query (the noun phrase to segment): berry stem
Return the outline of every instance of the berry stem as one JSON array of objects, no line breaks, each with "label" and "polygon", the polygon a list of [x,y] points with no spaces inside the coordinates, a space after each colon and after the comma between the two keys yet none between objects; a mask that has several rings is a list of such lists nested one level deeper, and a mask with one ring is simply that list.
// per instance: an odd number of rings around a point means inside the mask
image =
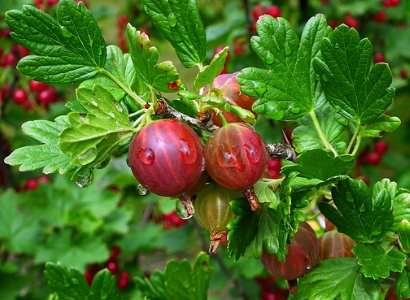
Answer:
[{"label": "berry stem", "polygon": [[248,200],[250,207],[252,211],[257,211],[260,207],[257,196],[254,190],[253,186],[251,187],[245,188],[242,192],[246,199]]},{"label": "berry stem", "polygon": [[359,142],[358,139],[358,137],[360,132],[361,126],[360,128],[360,123],[357,123],[356,126],[356,128],[352,137],[349,143],[347,150],[346,151],[348,155],[350,153],[355,142]]},{"label": "berry stem", "polygon": [[184,193],[182,193],[179,198],[183,205],[187,214],[187,218],[189,218],[193,216],[195,212],[195,210],[192,202],[190,197]]},{"label": "berry stem", "polygon": [[335,156],[339,156],[337,152],[329,142],[321,127],[315,111],[312,110],[309,114],[311,118],[317,133],[319,137],[322,142],[323,146],[328,150],[332,152]]},{"label": "berry stem", "polygon": [[212,254],[216,254],[218,248],[223,238],[227,235],[226,231],[219,232],[215,231],[210,234],[210,238],[209,253]]},{"label": "berry stem", "polygon": [[100,73],[106,76],[112,80],[121,88],[138,104],[143,108],[146,103],[146,102],[127,86],[113,75],[113,74],[105,69],[99,69]]},{"label": "berry stem", "polygon": [[192,126],[200,128],[206,130],[213,131],[219,128],[215,125],[214,124],[209,122],[205,123],[200,120],[196,118],[191,117],[180,112],[175,109],[169,105],[168,104],[165,99],[161,99],[157,102],[157,106],[155,108],[155,114],[164,117],[168,117],[176,119],[184,122],[187,123]]},{"label": "berry stem", "polygon": [[270,157],[273,158],[287,159],[288,160],[295,161],[296,159],[296,154],[294,150],[291,146],[279,143],[275,143],[277,144],[268,144],[266,145],[266,149]]}]

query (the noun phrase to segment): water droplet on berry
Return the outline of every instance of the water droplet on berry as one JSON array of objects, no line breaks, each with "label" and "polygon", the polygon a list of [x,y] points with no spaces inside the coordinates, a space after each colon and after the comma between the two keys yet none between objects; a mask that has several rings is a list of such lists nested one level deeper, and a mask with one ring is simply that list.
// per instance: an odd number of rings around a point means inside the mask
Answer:
[{"label": "water droplet on berry", "polygon": [[77,174],[76,179],[75,177],[75,182],[79,187],[83,188],[91,184],[91,183],[93,179],[93,175],[92,171],[89,170],[88,172]]},{"label": "water droplet on berry", "polygon": [[188,164],[192,164],[196,162],[197,158],[197,153],[193,144],[186,140],[182,139],[178,142],[180,142],[180,146],[179,151],[180,156],[184,163]]},{"label": "water droplet on berry", "polygon": [[225,167],[231,168],[235,168],[239,171],[243,171],[245,167],[244,165],[240,159],[240,152],[238,148],[237,147],[233,147],[230,151],[225,151],[222,153],[223,159],[221,165]]},{"label": "water droplet on berry", "polygon": [[144,186],[142,184],[138,184],[137,187],[137,194],[141,196],[144,196],[148,194],[148,189]]},{"label": "water droplet on berry", "polygon": [[179,217],[184,220],[187,220],[193,217],[193,215],[188,213],[187,209],[185,207],[181,201],[177,201],[176,208],[176,212]]},{"label": "water droplet on berry", "polygon": [[142,162],[143,164],[147,165],[151,165],[153,164],[155,159],[155,155],[153,150],[149,148],[140,148],[138,151],[138,157]]}]

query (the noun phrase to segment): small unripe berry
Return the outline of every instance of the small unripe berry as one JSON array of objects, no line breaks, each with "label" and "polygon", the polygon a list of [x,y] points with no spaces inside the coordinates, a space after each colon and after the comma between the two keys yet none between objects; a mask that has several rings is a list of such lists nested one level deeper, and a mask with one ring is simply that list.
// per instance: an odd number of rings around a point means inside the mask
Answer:
[{"label": "small unripe berry", "polygon": [[20,104],[20,105],[27,102],[28,100],[28,96],[24,89],[19,88],[17,89],[15,89],[12,96],[15,103]]}]

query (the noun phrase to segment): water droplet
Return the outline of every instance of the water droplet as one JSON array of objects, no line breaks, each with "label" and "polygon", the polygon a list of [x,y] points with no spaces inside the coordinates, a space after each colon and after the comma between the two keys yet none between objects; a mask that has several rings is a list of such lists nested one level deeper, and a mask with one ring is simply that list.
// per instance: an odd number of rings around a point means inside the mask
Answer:
[{"label": "water droplet", "polygon": [[95,159],[97,155],[97,149],[94,147],[93,147],[84,152],[79,156],[78,155],[77,161],[78,159],[79,164],[84,165],[86,165],[90,163],[95,160]]},{"label": "water droplet", "polygon": [[257,152],[253,146],[249,144],[245,144],[244,147],[246,154],[248,158],[251,162],[255,164],[259,162],[261,158],[261,155],[259,155],[258,150]]},{"label": "water droplet", "polygon": [[111,118],[115,118],[115,114],[113,112],[109,112],[108,114]]},{"label": "water droplet", "polygon": [[176,212],[178,216],[182,219],[187,220],[193,217],[193,214],[188,213],[188,211],[187,209],[182,202],[183,201],[177,201],[176,208]]},{"label": "water droplet", "polygon": [[77,174],[77,175],[75,179],[75,183],[80,187],[83,188],[91,184],[91,183],[93,179],[93,172],[90,170],[86,171],[88,172]]},{"label": "water droplet", "polygon": [[65,38],[71,38],[73,35],[70,31],[69,32],[65,26],[61,26],[61,30],[62,34]]},{"label": "water droplet", "polygon": [[192,164],[196,162],[197,158],[197,152],[193,143],[183,139],[182,138],[179,142],[180,146],[179,148],[179,152],[180,156],[184,163],[188,164]]},{"label": "water droplet", "polygon": [[141,184],[138,184],[137,187],[137,194],[141,196],[143,196],[147,195],[149,191],[146,187]]},{"label": "water droplet", "polygon": [[98,103],[95,101],[91,101],[91,104],[96,107],[98,107]]},{"label": "water droplet", "polygon": [[154,162],[155,158],[155,154],[153,150],[149,148],[140,148],[137,153],[138,157],[142,162],[143,164],[148,165],[152,165]]},{"label": "water droplet", "polygon": [[173,13],[172,13],[168,15],[168,20],[169,24],[171,27],[175,27],[177,23],[177,19]]}]

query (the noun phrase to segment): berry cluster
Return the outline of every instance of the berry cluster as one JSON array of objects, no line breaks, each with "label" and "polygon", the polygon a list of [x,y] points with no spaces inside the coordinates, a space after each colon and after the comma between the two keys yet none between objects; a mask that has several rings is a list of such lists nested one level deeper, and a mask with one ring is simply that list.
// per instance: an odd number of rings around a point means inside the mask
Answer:
[{"label": "berry cluster", "polygon": [[388,144],[383,141],[379,141],[374,144],[372,148],[369,147],[364,150],[360,155],[358,160],[358,164],[361,165],[379,165],[384,155],[387,153],[388,149]]},{"label": "berry cluster", "polygon": [[51,8],[55,6],[59,3],[59,0],[34,0],[33,3],[38,9],[47,9]]},{"label": "berry cluster", "polygon": [[84,277],[88,284],[91,286],[95,275],[102,269],[105,267],[114,275],[117,277],[117,287],[120,289],[124,289],[128,286],[130,279],[130,274],[126,271],[120,271],[118,260],[119,256],[120,256],[121,250],[118,246],[113,246],[111,249],[111,253],[109,258],[105,264],[106,265],[97,264],[93,264],[89,265],[84,273]]},{"label": "berry cluster", "polygon": [[[29,81],[29,90],[27,91],[21,87],[15,89],[12,93],[12,99],[16,104],[21,106],[27,110],[31,110],[35,105],[40,105],[44,107],[48,107],[52,103],[57,102],[59,98],[56,90],[52,87],[44,83],[33,80]],[[35,101],[29,99],[34,97]]]}]

